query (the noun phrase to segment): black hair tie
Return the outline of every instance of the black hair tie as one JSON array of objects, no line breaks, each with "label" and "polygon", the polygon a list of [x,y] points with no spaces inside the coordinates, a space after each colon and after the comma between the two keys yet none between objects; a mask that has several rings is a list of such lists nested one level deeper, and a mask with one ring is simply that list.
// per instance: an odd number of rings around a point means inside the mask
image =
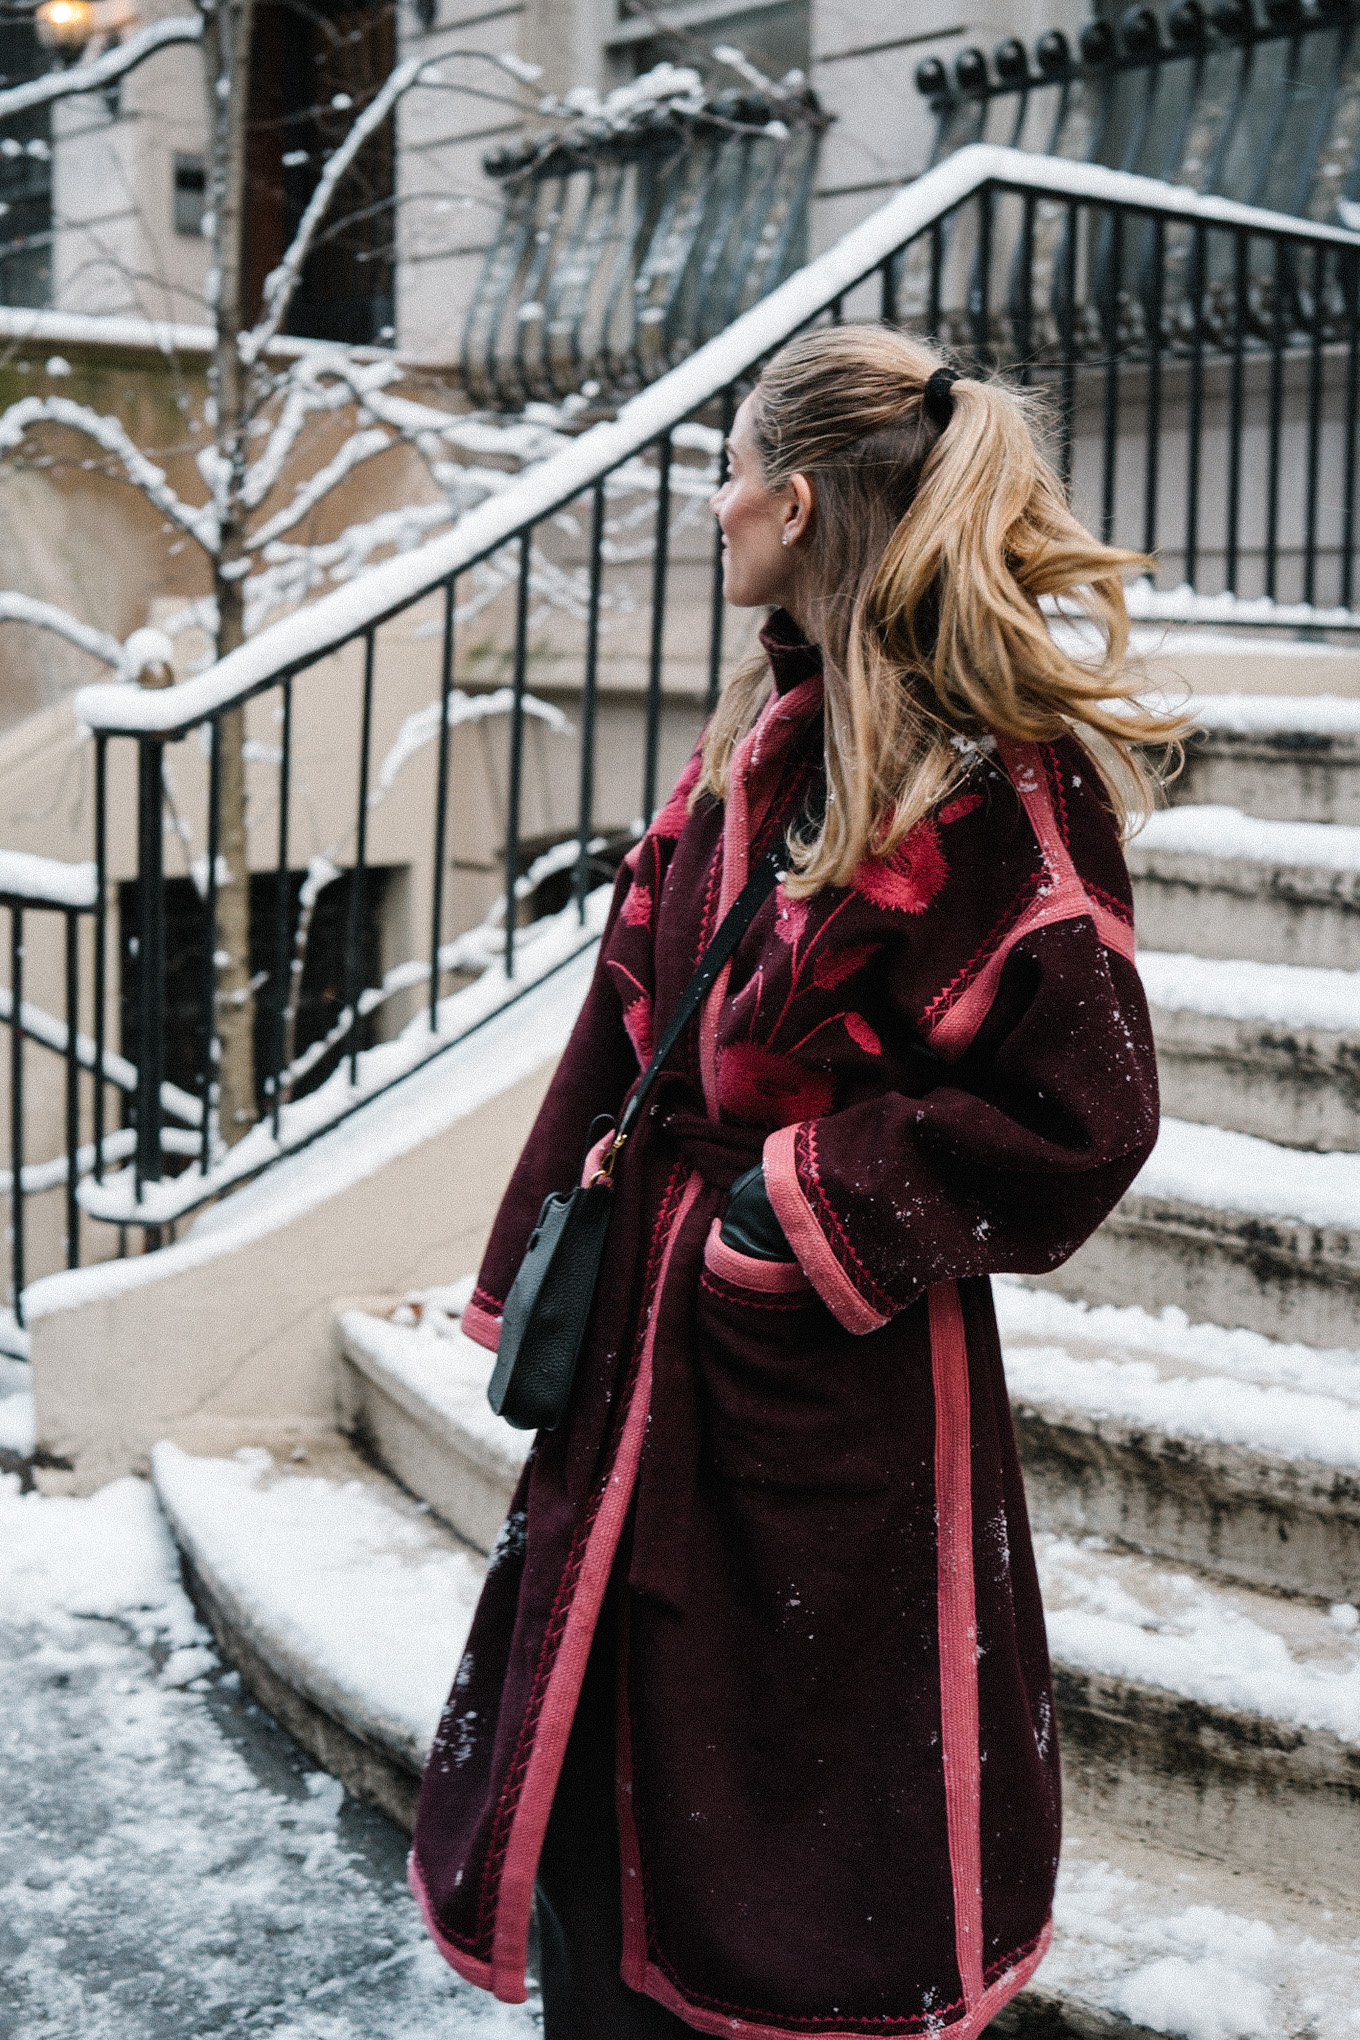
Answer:
[{"label": "black hair tie", "polygon": [[935,370],[924,384],[922,403],[925,414],[940,432],[944,431],[952,418],[954,407],[952,386],[960,378],[958,370],[945,366]]}]

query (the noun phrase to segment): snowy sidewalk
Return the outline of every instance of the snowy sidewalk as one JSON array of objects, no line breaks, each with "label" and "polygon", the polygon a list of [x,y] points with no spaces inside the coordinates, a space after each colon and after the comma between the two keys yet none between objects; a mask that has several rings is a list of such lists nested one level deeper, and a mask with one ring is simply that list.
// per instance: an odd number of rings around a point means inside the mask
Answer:
[{"label": "snowy sidewalk", "polygon": [[148,1483],[123,1479],[86,1502],[21,1497],[13,1475],[0,1480],[0,1655],[6,1704],[0,1722],[0,2035],[5,2040],[192,2040],[213,2033],[269,2034],[275,2040],[529,2040],[541,2031],[536,2005],[509,2009],[460,1984],[431,1948],[404,1886],[405,1838],[307,1760],[222,1668],[180,1585],[178,1560]]}]

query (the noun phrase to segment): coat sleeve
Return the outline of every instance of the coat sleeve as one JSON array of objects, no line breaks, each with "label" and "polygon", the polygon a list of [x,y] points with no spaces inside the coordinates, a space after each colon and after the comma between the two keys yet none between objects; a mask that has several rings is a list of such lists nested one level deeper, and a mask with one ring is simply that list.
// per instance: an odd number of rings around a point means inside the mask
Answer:
[{"label": "coat sleeve", "polygon": [[1133,963],[1105,946],[1091,917],[1079,917],[1038,927],[1009,950],[989,1013],[966,1055],[923,1097],[893,1093],[775,1131],[764,1145],[764,1169],[770,1199],[802,1268],[837,1319],[853,1333],[874,1330],[938,1281],[1009,1271],[1036,1273],[1052,1269],[1072,1254],[1114,1206],[1151,1150],[1159,1121],[1155,1063],[1147,1004]]},{"label": "coat sleeve", "polygon": [[638,1072],[638,1056],[625,1029],[619,995],[603,962],[612,930],[632,878],[631,858],[620,868],[591,986],[502,1200],[471,1299],[462,1316],[462,1330],[479,1344],[496,1350],[504,1303],[544,1200],[550,1192],[569,1190],[579,1179],[593,1121],[601,1114],[616,1116]]}]

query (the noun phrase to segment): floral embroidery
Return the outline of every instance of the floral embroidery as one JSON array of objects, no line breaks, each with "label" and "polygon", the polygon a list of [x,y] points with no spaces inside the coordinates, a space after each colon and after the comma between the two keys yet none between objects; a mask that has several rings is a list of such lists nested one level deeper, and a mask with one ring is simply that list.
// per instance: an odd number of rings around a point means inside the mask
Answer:
[{"label": "floral embroidery", "polygon": [[640,1064],[645,1069],[651,1060],[655,1048],[652,1001],[647,995],[643,994],[626,1006],[623,1012],[623,1022]]},{"label": "floral embroidery", "polygon": [[874,1029],[858,1014],[848,1012],[842,1016],[846,1030],[857,1045],[867,1053],[876,1056],[881,1056],[883,1052],[880,1040]]},{"label": "floral embroidery", "polygon": [[976,793],[959,796],[939,810],[939,821],[946,825],[956,822],[983,804],[983,795]]},{"label": "floral embroidery", "polygon": [[949,873],[935,821],[926,819],[916,825],[888,857],[866,856],[854,875],[853,886],[878,907],[916,915],[925,911],[943,888]]},{"label": "floral embroidery", "polygon": [[812,968],[812,982],[815,988],[823,990],[834,989],[860,970],[875,954],[879,944],[859,944],[843,950],[827,949],[818,955]]},{"label": "floral embroidery", "polygon": [[790,948],[796,949],[805,929],[808,916],[807,902],[803,900],[789,902],[780,896],[775,917],[775,931],[779,939]]},{"label": "floral embroidery", "polygon": [[806,1068],[790,1058],[747,1041],[726,1047],[719,1054],[718,1087],[720,1108],[736,1119],[776,1127],[824,1115],[833,1107],[835,1088],[830,1072]]},{"label": "floral embroidery", "polygon": [[635,880],[625,900],[621,916],[629,926],[636,927],[650,926],[653,912],[653,895],[649,886]]}]

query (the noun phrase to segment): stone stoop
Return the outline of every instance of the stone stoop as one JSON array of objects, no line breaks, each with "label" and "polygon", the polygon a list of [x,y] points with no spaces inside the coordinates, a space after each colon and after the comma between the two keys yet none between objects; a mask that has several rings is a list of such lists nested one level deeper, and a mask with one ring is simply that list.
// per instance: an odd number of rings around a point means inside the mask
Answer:
[{"label": "stone stoop", "polygon": [[1140,944],[1150,950],[1179,952],[1201,957],[1352,970],[1360,969],[1360,828],[1256,818],[1228,806],[1174,806],[1154,813],[1128,847]]},{"label": "stone stoop", "polygon": [[1167,790],[1173,805],[1225,804],[1255,816],[1284,821],[1360,825],[1360,700],[1333,695],[1310,699],[1240,695],[1197,696],[1188,706],[1199,727],[1187,744],[1183,768]]}]

